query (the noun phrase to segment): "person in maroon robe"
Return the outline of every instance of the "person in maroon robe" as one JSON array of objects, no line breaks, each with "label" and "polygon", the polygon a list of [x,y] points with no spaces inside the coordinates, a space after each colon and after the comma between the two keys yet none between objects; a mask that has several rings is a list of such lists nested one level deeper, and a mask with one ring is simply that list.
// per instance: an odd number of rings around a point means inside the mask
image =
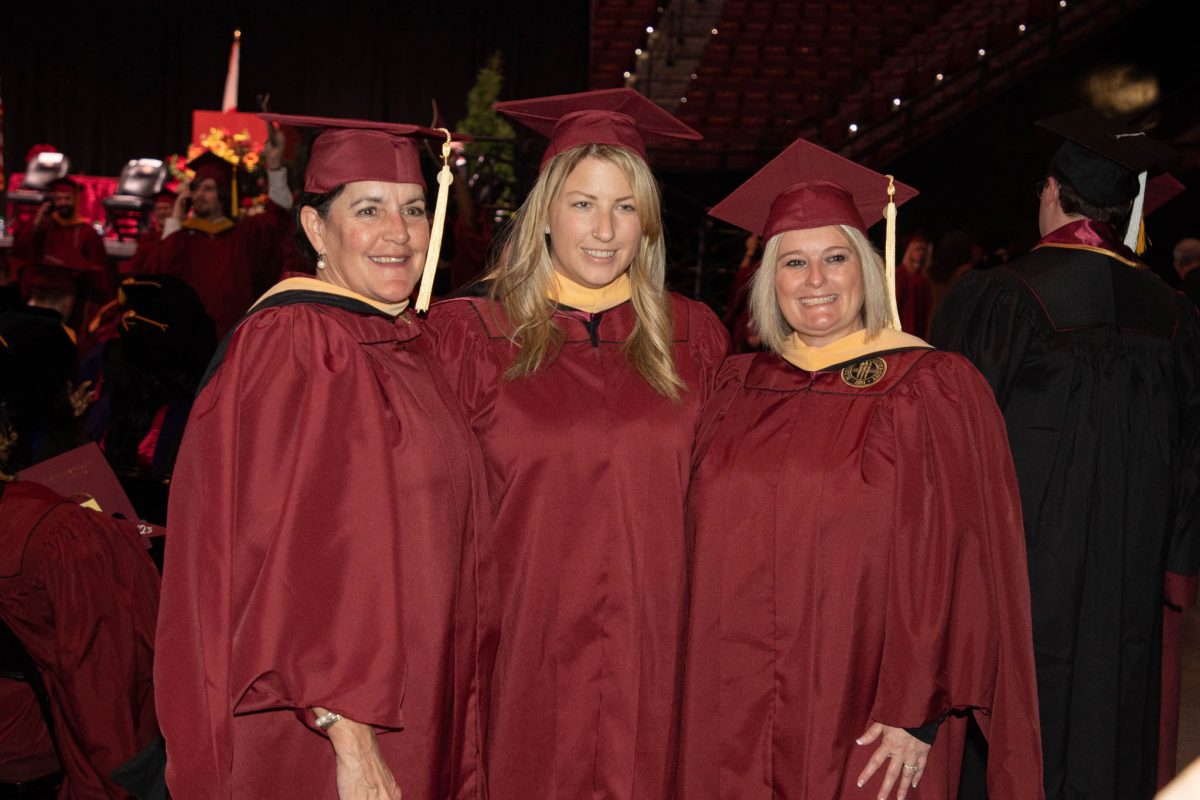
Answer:
[{"label": "person in maroon robe", "polygon": [[155,679],[168,760],[167,783],[175,800],[257,797],[396,798],[437,800],[486,797],[482,757],[494,634],[487,501],[481,454],[407,302],[431,243],[416,137],[443,138],[439,132],[408,125],[269,115],[272,122],[324,127],[312,146],[300,216],[318,276],[286,278],[264,295],[219,348],[192,409],[172,481]]},{"label": "person in maroon robe", "polygon": [[923,338],[927,334],[932,310],[932,291],[926,271],[933,251],[932,243],[923,234],[916,234],[909,241],[905,249],[903,258],[896,272],[896,290],[897,302],[900,318],[901,330]]},{"label": "person in maroon robe", "polygon": [[131,257],[119,263],[119,270],[122,275],[132,275],[144,273],[150,270],[156,262],[158,251],[162,241],[165,222],[173,214],[177,196],[176,192],[164,189],[156,196],[149,223],[136,242],[136,250]]},{"label": "person in maroon robe", "polygon": [[[256,286],[268,286],[277,279],[285,245],[293,230],[291,215],[292,198],[282,163],[282,146],[274,133],[263,147],[263,160],[267,167],[269,198],[261,213],[243,216],[236,222],[229,217],[237,214],[233,190],[237,176],[233,164],[207,151],[187,164],[195,174],[193,180],[179,191],[172,214],[164,223],[161,242],[150,264],[144,266],[148,272],[165,273],[179,277],[195,289],[216,324],[218,337],[222,338],[251,306]],[[258,273],[264,270],[271,273],[270,280],[258,281]]]},{"label": "person in maroon robe", "polygon": [[47,260],[80,270],[104,270],[107,265],[107,256],[102,238],[93,227],[91,221],[77,214],[79,185],[67,176],[50,183],[46,188],[50,198],[40,206],[32,222],[19,228],[14,235],[12,256],[19,264],[43,262]]},{"label": "person in maroon robe", "polygon": [[492,800],[541,797],[662,799],[671,795],[686,576],[682,513],[697,415],[728,348],[728,335],[711,309],[665,290],[662,218],[656,183],[644,159],[646,141],[697,137],[694,132],[629,89],[505,103],[496,107],[551,138],[537,183],[519,212],[490,278],[462,296],[433,306],[429,320],[440,359],[484,449],[493,506],[502,621],[487,752]]},{"label": "person in maroon robe", "polygon": [[[769,351],[729,358],[701,420],[688,513],[693,566],[679,764],[679,798],[838,798],[887,797],[956,798],[967,715],[972,714],[990,743],[986,789],[993,798],[1041,800],[1043,793],[1028,591],[1017,489],[1002,419],[985,381],[967,361],[901,332],[887,272],[866,237],[867,226],[882,216],[890,180],[800,139],[711,211],[713,216],[764,236],[764,256],[751,290],[752,323]],[[896,184],[899,203],[916,192]]]},{"label": "person in maroon robe", "polygon": [[[28,651],[47,689],[65,778],[58,795],[59,800],[130,798],[111,778],[112,771],[136,755],[157,736],[151,678],[159,584],[157,572],[134,524],[77,505],[38,483],[19,481],[0,485],[0,616]],[[45,735],[36,728],[27,733],[34,752]]]}]

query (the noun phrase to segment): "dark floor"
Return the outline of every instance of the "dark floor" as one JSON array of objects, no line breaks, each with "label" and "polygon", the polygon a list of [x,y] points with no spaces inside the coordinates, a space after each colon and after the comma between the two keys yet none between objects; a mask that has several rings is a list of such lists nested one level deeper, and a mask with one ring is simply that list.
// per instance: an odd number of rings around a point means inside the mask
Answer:
[{"label": "dark floor", "polygon": [[1193,607],[1184,614],[1181,637],[1183,660],[1179,736],[1177,751],[1177,765],[1180,770],[1200,756],[1200,607]]}]

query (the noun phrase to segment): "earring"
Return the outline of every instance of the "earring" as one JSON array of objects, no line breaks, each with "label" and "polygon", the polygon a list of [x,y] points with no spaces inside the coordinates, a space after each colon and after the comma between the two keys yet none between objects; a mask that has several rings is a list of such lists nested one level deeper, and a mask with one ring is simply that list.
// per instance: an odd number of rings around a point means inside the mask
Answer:
[{"label": "earring", "polygon": [[326,269],[328,265],[327,257],[325,253],[320,253],[322,254],[318,254],[316,265],[317,269],[322,270]]},{"label": "earring", "polygon": [[544,235],[549,236],[551,232],[550,226],[546,224],[544,231]]}]

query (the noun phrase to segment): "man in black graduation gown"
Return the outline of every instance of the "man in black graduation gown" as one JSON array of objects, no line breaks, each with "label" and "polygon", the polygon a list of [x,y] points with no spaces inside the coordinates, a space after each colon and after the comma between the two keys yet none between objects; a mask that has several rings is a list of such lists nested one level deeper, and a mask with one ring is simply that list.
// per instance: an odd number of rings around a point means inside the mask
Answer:
[{"label": "man in black graduation gown", "polygon": [[1164,158],[1164,146],[1092,113],[1072,112],[1041,123],[1067,139],[1056,154],[1040,194],[1039,218],[1042,240],[1029,254],[1005,267],[969,275],[949,294],[934,320],[930,340],[937,346],[966,354],[987,378],[1004,413],[1020,487],[1027,542],[1047,799],[1134,800],[1153,797],[1156,783],[1163,601],[1185,606],[1194,599],[1200,534],[1200,328],[1194,308],[1141,264],[1120,237],[1135,206],[1140,209],[1138,173]]}]

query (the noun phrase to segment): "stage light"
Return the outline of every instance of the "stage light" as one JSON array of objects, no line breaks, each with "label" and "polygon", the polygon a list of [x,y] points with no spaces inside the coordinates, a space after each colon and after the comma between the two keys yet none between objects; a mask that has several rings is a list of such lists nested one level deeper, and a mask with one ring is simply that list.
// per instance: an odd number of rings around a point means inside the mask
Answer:
[{"label": "stage light", "polygon": [[624,71],[623,76],[623,77],[627,79],[631,77],[631,72],[627,70],[628,71]]},{"label": "stage light", "polygon": [[690,78],[691,80],[695,80],[699,77],[697,73],[691,73]]},{"label": "stage light", "polygon": [[646,29],[646,33],[649,34],[653,34],[655,30],[653,26],[647,26]]},{"label": "stage light", "polygon": [[979,48],[977,52],[978,58],[983,59],[986,55],[986,50],[983,48]]},{"label": "stage light", "polygon": [[636,48],[635,51],[635,55],[640,56],[644,53],[643,52],[642,48]]},{"label": "stage light", "polygon": [[719,34],[719,29],[715,27],[711,29],[711,33],[714,37],[715,36]]},{"label": "stage light", "polygon": [[935,81],[939,83],[943,81],[945,77],[943,73],[939,72],[935,75]]},{"label": "stage light", "polygon": [[685,96],[680,98],[680,103],[686,103],[687,101],[687,97]]},{"label": "stage light", "polygon": [[855,123],[850,123],[848,127],[848,131],[851,135],[857,133],[858,129],[858,125]]},{"label": "stage light", "polygon": [[1059,0],[1059,4],[1058,4],[1060,8],[1065,9],[1067,6],[1067,0]]},{"label": "stage light", "polygon": [[1021,34],[1022,33],[1026,32],[1026,24],[1022,23],[1018,25],[1018,30]]},{"label": "stage light", "polygon": [[897,108],[901,106],[902,102],[901,98],[897,97],[892,99],[892,105]]}]

